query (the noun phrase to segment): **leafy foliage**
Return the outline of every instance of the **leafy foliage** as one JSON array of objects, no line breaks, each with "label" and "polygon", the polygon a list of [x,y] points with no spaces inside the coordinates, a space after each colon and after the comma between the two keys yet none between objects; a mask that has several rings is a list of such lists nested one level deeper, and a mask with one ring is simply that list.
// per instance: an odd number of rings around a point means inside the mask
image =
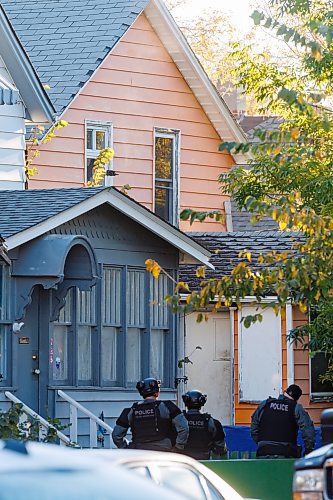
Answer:
[{"label": "leafy foliage", "polygon": [[55,132],[67,126],[68,122],[64,120],[59,120],[45,133],[45,127],[41,125],[37,125],[32,128],[30,136],[28,140],[28,144],[25,165],[25,170],[26,178],[28,179],[38,174],[38,169],[34,165],[34,161],[40,156],[40,152],[38,146],[42,144],[46,144],[56,137],[56,133]]},{"label": "leafy foliage", "polygon": [[106,173],[106,168],[112,160],[114,156],[114,150],[108,147],[102,150],[101,150],[99,154],[95,160],[93,166],[92,175],[93,173],[92,179],[87,182],[86,185],[88,187],[92,187],[103,186],[104,180]]},{"label": "leafy foliage", "polygon": [[[220,175],[221,191],[235,199],[239,207],[251,212],[253,224],[267,216],[276,221],[279,229],[292,235],[292,243],[289,252],[269,252],[254,259],[244,251],[242,260],[229,275],[201,281],[200,290],[190,291],[184,311],[199,310],[213,303],[215,311],[223,305],[239,304],[244,296],[254,296],[259,304],[264,297],[274,295],[275,299],[263,307],[273,307],[276,313],[288,302],[297,305],[303,313],[309,312],[311,306],[320,312],[311,323],[291,332],[291,339],[300,342],[313,353],[326,352],[329,362],[329,370],[323,379],[332,382],[333,376],[333,152],[332,102],[333,96],[333,2],[329,0],[268,0],[275,17],[257,10],[252,17],[256,25],[267,28],[295,49],[297,64],[283,67],[263,54],[257,54],[253,48],[235,44],[233,50],[239,82],[244,89],[254,95],[264,114],[276,114],[281,120],[272,130],[256,132],[251,143],[222,143],[219,150],[250,155],[249,166],[233,168],[230,173]],[[179,297],[176,293],[168,299],[174,310],[180,307]],[[193,220],[198,216],[189,210],[182,217]],[[255,316],[246,319],[246,327],[261,318]],[[199,221],[204,216],[200,212]]]},{"label": "leafy foliage", "polygon": [[69,427],[69,425],[62,425],[59,419],[53,419],[49,418],[47,419],[50,425],[46,433],[41,436],[41,426],[38,420],[25,414],[22,409],[22,404],[14,404],[8,411],[4,412],[0,411],[0,439],[6,439],[10,438],[18,440],[29,441],[40,441],[50,443],[55,443],[58,441],[57,430],[61,431]]}]

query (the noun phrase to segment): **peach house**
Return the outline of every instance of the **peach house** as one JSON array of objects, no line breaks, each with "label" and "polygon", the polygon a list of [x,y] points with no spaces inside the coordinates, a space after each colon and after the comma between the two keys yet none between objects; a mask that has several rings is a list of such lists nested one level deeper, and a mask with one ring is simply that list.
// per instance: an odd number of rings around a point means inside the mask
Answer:
[{"label": "peach house", "polygon": [[[245,141],[246,137],[204,71],[162,0],[139,1],[73,0],[70,6],[62,1],[49,0],[47,7],[24,0],[4,0],[2,4],[43,83],[50,86],[49,96],[56,110],[56,118],[66,120],[70,125],[59,131],[54,139],[40,148],[41,155],[36,162],[39,174],[28,180],[28,189],[81,188],[91,176],[93,162],[102,148],[113,147],[116,155],[106,171],[105,185],[120,188],[127,184],[131,187],[128,195],[161,218],[185,231],[190,231],[200,244],[228,249],[231,242],[236,242],[237,252],[245,245],[264,245],[265,235],[258,243],[252,231],[238,231],[232,226],[233,216],[228,199],[220,195],[218,176],[236,164],[244,164],[248,158],[217,151],[221,141]],[[184,377],[188,377],[187,387],[196,386],[208,394],[207,410],[225,423],[248,424],[255,403],[269,395],[277,394],[287,383],[300,382],[304,390],[303,403],[309,407],[317,422],[322,401],[333,395],[311,386],[310,367],[307,354],[287,344],[286,333],[303,318],[290,308],[278,317],[266,310],[263,323],[249,332],[242,331],[241,316],[244,311],[225,308],[203,325],[196,323],[194,315],[180,319],[180,334],[177,356],[183,357],[192,353],[193,364],[187,364],[177,373],[179,395],[184,389]],[[224,211],[227,206],[225,225],[210,219],[192,226],[179,220],[179,212],[185,208]],[[224,257],[229,266],[235,258],[235,253]],[[250,297],[244,304],[243,310],[253,307]],[[276,233],[270,240],[274,245],[280,236]],[[218,271],[221,263],[212,261]]]}]

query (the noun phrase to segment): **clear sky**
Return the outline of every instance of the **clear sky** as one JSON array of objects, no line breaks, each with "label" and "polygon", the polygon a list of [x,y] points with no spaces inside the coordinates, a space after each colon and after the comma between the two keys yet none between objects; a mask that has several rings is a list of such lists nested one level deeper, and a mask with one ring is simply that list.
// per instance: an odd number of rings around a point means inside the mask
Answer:
[{"label": "clear sky", "polygon": [[204,6],[205,9],[221,10],[230,16],[234,25],[242,31],[245,32],[249,31],[253,25],[253,21],[249,17],[254,9],[253,4],[253,0],[184,0],[183,6],[177,8],[177,13],[185,17],[189,17],[196,16],[202,12]]}]

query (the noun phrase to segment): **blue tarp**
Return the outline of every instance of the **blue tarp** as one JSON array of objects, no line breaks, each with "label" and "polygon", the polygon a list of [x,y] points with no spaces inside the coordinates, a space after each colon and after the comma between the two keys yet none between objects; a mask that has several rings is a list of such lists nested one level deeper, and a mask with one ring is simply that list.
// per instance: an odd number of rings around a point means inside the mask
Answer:
[{"label": "blue tarp", "polygon": [[[250,426],[223,426],[226,434],[226,440],[228,451],[231,452],[235,451],[242,452],[256,452],[256,445],[252,439],[250,433]],[[316,448],[319,448],[321,445],[320,432],[320,428],[315,428],[316,434]],[[303,441],[299,432],[298,441],[298,445],[303,445]]]}]

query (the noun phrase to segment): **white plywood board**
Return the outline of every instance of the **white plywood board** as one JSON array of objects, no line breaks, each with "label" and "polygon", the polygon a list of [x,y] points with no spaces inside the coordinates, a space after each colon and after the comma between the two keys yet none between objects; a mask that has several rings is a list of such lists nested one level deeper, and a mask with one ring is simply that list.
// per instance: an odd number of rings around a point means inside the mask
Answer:
[{"label": "white plywood board", "polygon": [[[186,355],[190,355],[190,358],[193,364],[189,363],[185,365],[185,372],[188,377],[188,382],[185,390],[197,389],[208,395],[208,400],[204,408],[204,410],[210,413],[224,424],[231,424],[232,417],[231,413],[232,399],[231,391],[232,383],[232,365],[230,333],[230,321],[228,312],[215,314],[209,313],[209,320],[201,323],[196,323],[197,312],[187,316],[185,320],[186,324],[185,347]],[[196,346],[202,347],[196,350]]]},{"label": "white plywood board", "polygon": [[[276,316],[273,310],[270,308],[263,310],[257,307],[244,305],[239,312],[239,334],[238,338],[239,356],[239,400],[243,402],[258,402],[270,396],[274,397],[280,394],[282,387],[282,356],[281,333],[281,315]],[[254,323],[247,329],[241,321],[241,317],[246,317],[260,312],[263,316],[263,321]]]}]

